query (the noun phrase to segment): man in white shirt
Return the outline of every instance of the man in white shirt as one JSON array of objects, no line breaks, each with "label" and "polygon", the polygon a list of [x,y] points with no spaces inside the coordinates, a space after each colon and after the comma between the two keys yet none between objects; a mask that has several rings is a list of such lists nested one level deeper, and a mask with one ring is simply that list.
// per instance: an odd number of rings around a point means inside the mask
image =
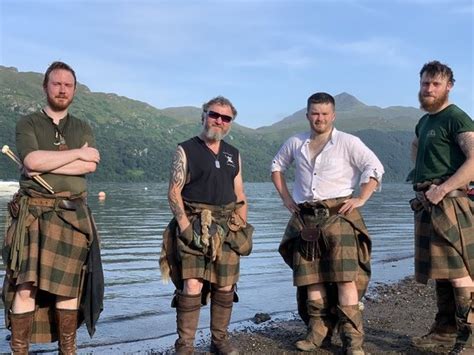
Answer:
[{"label": "man in white shirt", "polygon": [[[303,351],[312,351],[321,346],[329,331],[329,318],[328,282],[337,285],[338,297],[337,313],[341,327],[341,337],[345,354],[365,354],[362,347],[363,337],[362,317],[359,307],[359,301],[365,293],[370,276],[370,258],[371,242],[358,208],[363,206],[375,190],[379,190],[384,169],[376,155],[357,137],[334,129],[335,113],[335,99],[327,93],[316,93],[308,98],[306,115],[310,126],[310,132],[295,135],[287,140],[274,158],[272,164],[272,180],[286,207],[292,214],[279,250],[284,259],[293,270],[294,285],[307,290],[308,333],[305,339],[296,342],[296,347]],[[291,195],[287,186],[284,173],[294,160],[296,166],[294,187]],[[360,191],[357,197],[352,195],[359,184]]]}]

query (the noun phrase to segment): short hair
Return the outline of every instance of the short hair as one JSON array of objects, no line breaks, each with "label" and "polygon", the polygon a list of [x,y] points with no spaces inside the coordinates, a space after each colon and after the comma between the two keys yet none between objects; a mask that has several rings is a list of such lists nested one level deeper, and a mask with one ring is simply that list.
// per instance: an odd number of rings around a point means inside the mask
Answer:
[{"label": "short hair", "polygon": [[428,76],[433,77],[439,75],[443,77],[446,77],[451,84],[454,84],[455,80],[454,78],[452,69],[447,65],[435,60],[424,64],[420,72],[420,78],[422,77],[425,72],[426,72]]},{"label": "short hair", "polygon": [[335,101],[334,97],[327,93],[323,92],[319,92],[310,96],[307,101],[307,110],[309,113],[310,106],[313,104],[332,104],[334,109],[335,109]]},{"label": "short hair", "polygon": [[48,68],[45,73],[43,81],[43,88],[46,88],[48,84],[49,80],[49,76],[52,71],[60,69],[69,71],[73,76],[74,78],[74,86],[75,88],[77,83],[75,71],[72,68],[72,67],[67,64],[63,62],[58,61],[54,61]]},{"label": "short hair", "polygon": [[203,112],[202,113],[202,119],[205,119],[205,115],[208,111],[210,106],[217,104],[218,105],[224,106],[228,106],[230,107],[232,111],[233,117],[235,119],[237,115],[237,111],[235,107],[233,105],[230,100],[222,96],[218,96],[214,98],[203,104],[202,107]]}]

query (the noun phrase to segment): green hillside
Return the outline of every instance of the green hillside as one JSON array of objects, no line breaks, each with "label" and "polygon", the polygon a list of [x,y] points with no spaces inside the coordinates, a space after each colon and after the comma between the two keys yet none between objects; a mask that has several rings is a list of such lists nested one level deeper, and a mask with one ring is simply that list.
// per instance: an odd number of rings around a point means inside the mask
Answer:
[{"label": "green hillside", "polygon": [[[170,163],[176,144],[200,132],[200,109],[195,107],[178,107],[158,109],[142,102],[113,94],[91,92],[86,86],[79,84],[77,93],[70,112],[80,118],[87,120],[93,128],[102,158],[100,168],[91,178],[95,180],[124,181],[167,181]],[[409,156],[409,147],[415,122],[421,115],[420,111],[414,108],[392,107],[384,109],[373,106],[367,106],[348,94],[344,93],[336,96],[338,117],[336,122],[339,129],[354,133],[376,152],[386,167],[386,181],[402,181],[410,169]],[[284,140],[294,133],[307,130],[308,126],[303,109],[271,126],[252,129],[234,123],[231,134],[226,139],[240,150],[244,164],[243,169],[245,181],[270,181],[269,166],[272,158]],[[19,72],[14,68],[0,67],[0,145],[6,144],[15,149],[14,132],[16,120],[23,115],[40,109],[44,104],[44,96],[41,85],[42,81],[42,74],[27,72]],[[18,177],[17,167],[3,155],[0,159],[0,179],[14,179]]]}]

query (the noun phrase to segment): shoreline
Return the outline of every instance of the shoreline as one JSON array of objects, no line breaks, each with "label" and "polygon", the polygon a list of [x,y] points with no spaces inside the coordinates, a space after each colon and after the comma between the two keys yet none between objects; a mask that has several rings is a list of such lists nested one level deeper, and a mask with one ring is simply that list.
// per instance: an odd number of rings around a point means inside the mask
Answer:
[{"label": "shoreline", "polygon": [[[434,354],[445,353],[450,349],[440,348],[427,351],[422,351],[411,346],[410,341],[411,337],[425,334],[433,322],[435,313],[435,298],[433,282],[429,282],[426,286],[415,282],[412,277],[407,277],[395,283],[376,285],[372,287],[372,292],[362,299],[365,306],[363,313],[365,336],[364,348],[367,354]],[[275,313],[269,321],[256,324],[250,320],[230,325],[230,339],[238,346],[240,354],[301,354],[293,345],[295,341],[304,337],[306,333],[306,327],[299,317],[296,311]],[[141,354],[174,354],[173,344],[177,334],[174,333],[164,338],[118,344],[111,346],[89,347],[79,348],[78,353],[84,352]],[[198,329],[196,336],[196,354],[209,354],[210,336],[208,329]],[[340,352],[341,344],[338,333],[333,335],[331,347],[312,352],[314,354],[336,354]],[[175,329],[170,329],[171,334]]]}]

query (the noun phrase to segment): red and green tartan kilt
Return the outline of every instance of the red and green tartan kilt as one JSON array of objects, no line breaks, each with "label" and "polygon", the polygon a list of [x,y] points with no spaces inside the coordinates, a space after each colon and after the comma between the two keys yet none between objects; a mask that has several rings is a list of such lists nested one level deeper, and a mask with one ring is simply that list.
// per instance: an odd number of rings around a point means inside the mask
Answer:
[{"label": "red and green tartan kilt", "polygon": [[474,277],[474,202],[466,197],[448,197],[435,206],[431,206],[431,212],[423,208],[421,202],[417,200],[412,200],[412,206],[414,210],[415,228],[415,277],[418,282],[425,283],[430,279],[454,279],[469,276]]}]

